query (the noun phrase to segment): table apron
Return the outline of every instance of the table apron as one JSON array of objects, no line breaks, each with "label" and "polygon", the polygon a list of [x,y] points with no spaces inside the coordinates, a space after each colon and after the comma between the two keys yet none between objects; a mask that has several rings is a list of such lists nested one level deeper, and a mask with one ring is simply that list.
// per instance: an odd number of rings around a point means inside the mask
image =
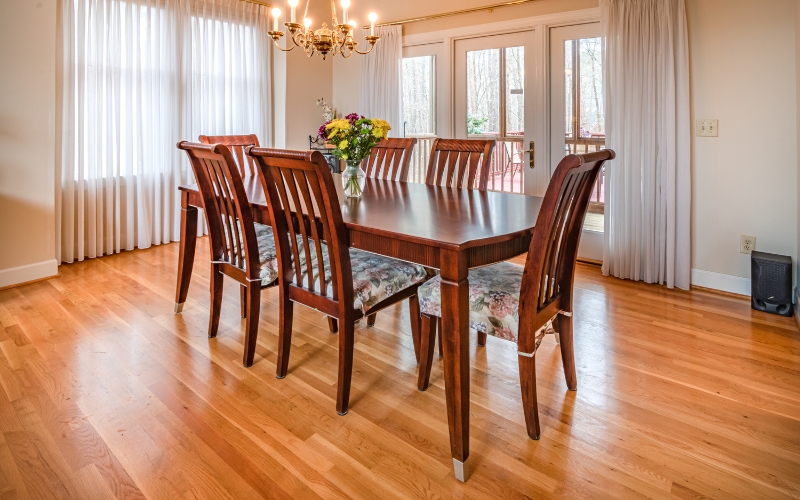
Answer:
[{"label": "table apron", "polygon": [[[412,262],[436,269],[440,269],[440,247],[433,245],[427,245],[356,230],[349,230],[351,247],[386,256]],[[479,267],[507,260],[527,252],[532,238],[532,233],[528,233],[499,243],[477,246],[467,249],[468,261],[468,267]]]}]

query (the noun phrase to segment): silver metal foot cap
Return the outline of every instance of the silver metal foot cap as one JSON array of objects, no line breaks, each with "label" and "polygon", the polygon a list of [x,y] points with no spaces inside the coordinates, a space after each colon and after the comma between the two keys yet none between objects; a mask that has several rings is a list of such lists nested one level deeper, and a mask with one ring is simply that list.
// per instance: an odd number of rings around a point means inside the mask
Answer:
[{"label": "silver metal foot cap", "polygon": [[184,305],[184,303],[175,303],[175,305],[174,310],[175,314],[179,314],[182,312]]},{"label": "silver metal foot cap", "polygon": [[457,479],[462,482],[465,482],[468,476],[468,470],[465,462],[461,462],[454,458],[453,457],[454,474]]}]

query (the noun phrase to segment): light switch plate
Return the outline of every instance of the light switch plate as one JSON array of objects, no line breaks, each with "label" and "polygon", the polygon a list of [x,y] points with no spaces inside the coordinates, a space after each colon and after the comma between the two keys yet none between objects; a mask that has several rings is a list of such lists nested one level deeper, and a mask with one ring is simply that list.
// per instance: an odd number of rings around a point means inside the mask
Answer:
[{"label": "light switch plate", "polygon": [[696,135],[700,137],[718,137],[718,119],[702,119],[697,121],[697,126]]}]

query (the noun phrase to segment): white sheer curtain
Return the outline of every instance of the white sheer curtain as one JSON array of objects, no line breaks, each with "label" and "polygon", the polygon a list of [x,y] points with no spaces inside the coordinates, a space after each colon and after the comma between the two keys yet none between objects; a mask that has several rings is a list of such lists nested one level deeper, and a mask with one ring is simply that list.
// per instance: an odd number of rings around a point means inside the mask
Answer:
[{"label": "white sheer curtain", "polygon": [[360,112],[370,118],[380,118],[389,122],[392,128],[388,135],[392,137],[403,137],[402,87],[401,74],[402,52],[402,26],[383,26],[376,28],[376,33],[381,39],[370,54],[362,57],[360,107]]},{"label": "white sheer curtain", "polygon": [[691,195],[690,172],[690,121],[688,39],[684,0],[600,0],[601,18],[605,34],[604,72],[605,100],[608,104],[606,120],[606,146],[618,155],[606,171],[604,274],[686,289],[690,288],[690,213]]},{"label": "white sheer curtain", "polygon": [[63,82],[62,145],[57,202],[57,235],[60,262],[69,262],[177,240],[180,219],[177,186],[193,179],[187,162],[174,145],[181,140],[197,140],[198,134],[258,134],[264,143],[269,139],[270,93],[268,13],[265,7],[234,0],[63,0]]}]

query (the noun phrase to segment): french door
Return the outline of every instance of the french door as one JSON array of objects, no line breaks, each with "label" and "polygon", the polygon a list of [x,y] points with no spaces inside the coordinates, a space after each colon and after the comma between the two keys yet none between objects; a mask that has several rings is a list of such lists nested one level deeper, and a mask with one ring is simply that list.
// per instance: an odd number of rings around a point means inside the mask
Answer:
[{"label": "french door", "polygon": [[533,30],[521,32],[456,40],[454,54],[454,135],[458,138],[491,138],[497,141],[490,168],[489,189],[507,192],[532,194],[534,177],[530,170],[531,141],[535,141],[533,134],[533,114],[536,110],[530,91],[534,84],[532,71],[525,69],[534,67]]},{"label": "french door", "polygon": [[[605,118],[602,85],[602,46],[601,29],[599,23],[584,24],[550,29],[550,149],[551,171],[555,169],[559,161],[567,154],[578,154],[597,151],[603,148],[605,143]],[[601,171],[592,194],[589,210],[586,217],[579,250],[579,258],[602,262],[603,248],[604,206],[603,201],[604,175]]]}]

